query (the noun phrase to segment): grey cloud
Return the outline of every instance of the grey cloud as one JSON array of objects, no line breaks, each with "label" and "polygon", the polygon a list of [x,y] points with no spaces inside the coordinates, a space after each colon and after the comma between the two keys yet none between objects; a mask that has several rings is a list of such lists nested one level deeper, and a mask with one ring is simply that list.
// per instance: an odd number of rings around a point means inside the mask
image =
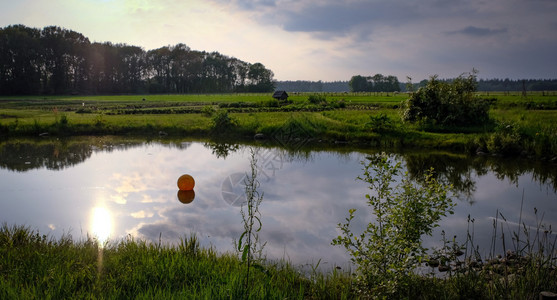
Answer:
[{"label": "grey cloud", "polygon": [[344,2],[335,0],[322,0],[318,1],[304,0],[300,1],[274,0],[243,1],[239,0],[230,1],[219,0],[212,0],[218,3],[227,3],[241,11],[251,11],[260,23],[280,25],[285,31],[320,33],[326,32],[333,34],[345,33],[354,29],[363,27],[370,31],[377,25],[386,26],[400,26],[418,19],[427,19],[442,16],[447,17],[452,15],[473,14],[479,12],[467,1],[425,0],[418,3],[411,1],[400,0],[386,1],[373,1],[365,0]]},{"label": "grey cloud", "polygon": [[259,23],[277,25],[290,32],[309,32],[317,35],[327,33],[334,35],[343,35],[355,29],[360,31],[371,32],[374,26],[378,24],[397,25],[405,23],[419,16],[419,9],[423,5],[417,6],[413,2],[401,1],[353,1],[347,2],[323,0],[317,1],[306,0],[302,1],[276,0],[266,0],[248,1],[234,0],[230,1],[222,0],[211,0],[220,5],[227,5],[240,11],[250,12],[250,17],[255,18]]},{"label": "grey cloud", "polygon": [[282,20],[281,26],[288,31],[320,33],[325,32],[335,34],[343,34],[356,29],[371,32],[377,24],[396,26],[416,17],[408,9],[394,2],[382,2],[378,3],[370,2],[345,3],[339,2],[335,2],[324,5],[320,5],[304,6],[301,10],[295,11],[284,11],[281,16]]},{"label": "grey cloud", "polygon": [[460,30],[447,32],[448,35],[462,34],[463,35],[479,37],[497,35],[507,33],[507,28],[496,29],[484,28],[477,27],[473,26],[469,26]]}]

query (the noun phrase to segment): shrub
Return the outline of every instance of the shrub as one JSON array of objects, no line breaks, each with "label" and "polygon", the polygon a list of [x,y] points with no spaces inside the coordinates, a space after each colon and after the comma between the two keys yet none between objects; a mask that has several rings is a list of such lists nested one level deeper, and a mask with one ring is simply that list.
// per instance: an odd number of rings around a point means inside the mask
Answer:
[{"label": "shrub", "polygon": [[326,103],[326,96],[319,94],[313,94],[308,96],[308,102],[312,104],[315,104]]},{"label": "shrub", "polygon": [[385,114],[381,113],[377,115],[371,115],[370,117],[370,121],[365,124],[365,128],[370,130],[374,132],[381,133],[392,131],[394,129],[394,125],[392,120]]},{"label": "shrub", "polygon": [[458,126],[479,125],[486,124],[489,120],[489,109],[492,101],[480,98],[475,95],[476,87],[476,71],[474,70],[466,76],[462,75],[451,82],[444,82],[437,79],[437,76],[432,76],[425,86],[421,88],[416,92],[411,94],[410,98],[404,102],[403,106],[402,117],[404,121],[414,122],[418,121],[436,125],[447,126]]},{"label": "shrub", "polygon": [[206,105],[201,109],[201,113],[208,117],[212,116],[216,111],[216,109],[211,105]]},{"label": "shrub", "polygon": [[339,100],[335,100],[335,99],[329,102],[329,106],[332,108],[345,108],[346,106],[345,100],[343,99]]},{"label": "shrub", "polygon": [[521,144],[522,138],[520,133],[520,129],[519,125],[515,123],[511,123],[501,122],[496,128],[494,133],[490,135],[489,139],[488,139],[486,144],[488,152],[496,153],[504,155],[512,155],[519,154],[522,148]]},{"label": "shrub", "polygon": [[225,132],[236,125],[237,123],[235,119],[230,116],[227,110],[221,110],[223,109],[215,111],[215,112],[212,117],[212,123],[213,121],[212,127],[213,131],[219,133]]},{"label": "shrub", "polygon": [[393,165],[385,153],[372,156],[369,163],[364,168],[364,177],[357,177],[361,180],[367,182],[376,195],[370,194],[366,195],[368,205],[372,208],[372,212],[376,219],[368,224],[365,230],[359,235],[352,233],[350,226],[354,217],[355,209],[349,210],[349,216],[344,224],[337,224],[342,233],[331,244],[344,246],[351,256],[351,260],[357,267],[357,281],[362,292],[371,294],[363,296],[382,295],[388,298],[400,298],[407,288],[414,270],[426,257],[426,250],[421,243],[421,239],[424,234],[431,235],[433,228],[438,226],[439,220],[448,213],[452,214],[453,202],[447,195],[448,186],[438,182],[432,177],[433,169],[428,173],[421,184],[414,184],[410,179],[408,173],[403,174],[401,182],[394,187],[395,178],[400,175],[401,166],[400,162]]}]

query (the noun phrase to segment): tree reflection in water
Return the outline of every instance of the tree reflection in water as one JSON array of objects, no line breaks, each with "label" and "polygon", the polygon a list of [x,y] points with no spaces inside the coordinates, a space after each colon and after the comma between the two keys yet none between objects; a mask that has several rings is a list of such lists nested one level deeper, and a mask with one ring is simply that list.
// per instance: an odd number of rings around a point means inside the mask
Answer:
[{"label": "tree reflection in water", "polygon": [[541,186],[546,185],[552,188],[553,192],[557,191],[557,165],[541,161],[534,161],[524,158],[512,158],[485,156],[472,156],[451,154],[419,153],[411,153],[403,155],[409,173],[412,179],[422,178],[424,174],[429,168],[434,167],[436,179],[442,182],[453,185],[453,191],[459,198],[464,199],[472,203],[474,202],[473,196],[476,189],[476,183],[473,177],[479,177],[492,171],[499,180],[507,180],[513,184],[518,185],[518,180],[521,175],[526,174],[532,174],[532,180]]},{"label": "tree reflection in water", "polygon": [[[536,161],[525,158],[512,158],[488,156],[472,156],[461,154],[425,152],[418,152],[393,154],[404,160],[411,179],[423,178],[424,172],[433,166],[437,180],[452,185],[455,194],[469,202],[474,203],[473,195],[476,190],[474,178],[493,172],[499,180],[507,180],[516,185],[520,176],[526,174],[531,174],[532,180],[542,185],[547,185],[557,192],[557,164],[545,161]],[[116,150],[123,150],[143,145],[147,143],[155,143],[166,147],[186,149],[193,143],[188,142],[168,140],[160,141],[150,141],[138,138],[104,137],[87,137],[89,138],[43,139],[11,139],[0,143],[0,168],[21,172],[42,168],[53,170],[61,170],[68,167],[77,165],[89,158],[96,151],[110,152]],[[304,148],[295,151],[277,148],[273,148],[284,162],[296,162],[311,161],[313,157],[314,149]],[[207,142],[203,145],[212,150],[212,154],[219,158],[225,159],[231,154],[245,147],[234,143]],[[341,157],[358,150],[344,147],[325,150],[336,154]]]}]

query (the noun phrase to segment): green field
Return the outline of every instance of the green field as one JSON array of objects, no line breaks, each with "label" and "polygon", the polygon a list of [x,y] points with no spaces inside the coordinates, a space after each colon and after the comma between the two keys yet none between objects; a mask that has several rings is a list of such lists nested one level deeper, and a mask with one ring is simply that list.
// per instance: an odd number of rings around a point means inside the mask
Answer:
[{"label": "green field", "polygon": [[[290,103],[279,103],[266,94],[161,95],[14,97],[0,97],[0,141],[21,136],[42,138],[65,136],[104,135],[126,136],[132,139],[164,139],[194,138],[218,142],[254,142],[254,134],[263,133],[271,143],[276,136],[288,136],[285,142],[307,139],[306,147],[394,148],[444,150],[495,155],[520,155],[548,161],[548,166],[557,162],[557,95],[553,92],[527,94],[490,93],[481,96],[492,102],[489,124],[473,127],[445,127],[402,122],[400,115],[401,102],[407,99],[408,94],[340,93],[317,94],[319,101],[310,101],[311,94],[293,94]],[[195,236],[184,237],[179,245],[158,245],[132,239],[110,242],[102,247],[91,238],[76,242],[68,235],[57,240],[22,226],[9,226],[5,224],[0,227],[0,299],[50,298],[55,299],[83,298],[198,299],[348,299],[368,297],[351,270],[340,270],[333,267],[327,274],[316,271],[304,273],[284,261],[263,261],[246,276],[248,270],[236,253],[217,253],[212,249],[200,249]],[[550,232],[542,236],[539,229],[525,234],[540,234],[537,246],[525,247],[523,256],[479,259],[470,251],[459,259],[447,243],[447,260],[459,267],[443,277],[434,276],[435,261],[427,261],[429,273],[423,275],[409,274],[394,292],[374,295],[380,297],[428,299],[488,299],[492,298],[535,299],[544,290],[555,291],[555,243]],[[244,286],[245,278],[251,278],[249,289]]]},{"label": "green field", "polygon": [[[474,152],[478,149],[494,154],[534,156],[552,160],[557,154],[557,92],[530,92],[525,97],[520,93],[484,93],[477,94],[493,103],[490,111],[492,122],[483,126],[450,128],[420,124],[402,123],[400,115],[401,103],[409,97],[406,93],[292,93],[288,103],[280,103],[267,94],[152,95],[86,96],[54,96],[0,97],[0,137],[51,135],[119,135],[197,137],[238,141],[252,140],[255,134],[262,133],[269,137],[278,131],[303,132],[303,137],[314,143],[350,143],[365,146],[412,147]],[[217,112],[230,123],[222,124]],[[318,96],[316,100],[310,101],[311,96]]]}]

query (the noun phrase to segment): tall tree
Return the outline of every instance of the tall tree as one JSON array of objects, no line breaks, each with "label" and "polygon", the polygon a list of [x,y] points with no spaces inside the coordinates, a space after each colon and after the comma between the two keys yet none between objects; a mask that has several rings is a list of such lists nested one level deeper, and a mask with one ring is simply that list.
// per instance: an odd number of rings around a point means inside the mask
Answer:
[{"label": "tall tree", "polygon": [[0,93],[7,94],[36,94],[40,93],[41,89],[40,81],[41,77],[41,71],[43,64],[43,58],[39,41],[40,37],[40,31],[36,29],[26,27],[22,25],[13,25],[0,30]]},{"label": "tall tree", "polygon": [[367,78],[360,75],[355,75],[350,79],[349,84],[350,88],[352,92],[362,92],[367,91],[368,81],[367,83]]},{"label": "tall tree", "polygon": [[256,63],[250,66],[248,74],[248,78],[250,83],[247,89],[251,92],[268,92],[274,90],[274,85],[273,81],[274,73],[270,70],[266,69],[264,65],[260,63]]},{"label": "tall tree", "polygon": [[90,43],[88,39],[80,33],[55,26],[46,27],[41,30],[26,27],[22,24],[0,28],[0,94],[56,94],[79,93],[93,94],[128,93],[143,93],[147,91],[154,93],[226,92],[243,91],[257,91],[264,92],[273,90],[273,73],[260,63],[252,64],[215,52],[208,53],[192,50],[184,44],[163,47],[146,52],[140,47],[123,44],[103,43]]}]

